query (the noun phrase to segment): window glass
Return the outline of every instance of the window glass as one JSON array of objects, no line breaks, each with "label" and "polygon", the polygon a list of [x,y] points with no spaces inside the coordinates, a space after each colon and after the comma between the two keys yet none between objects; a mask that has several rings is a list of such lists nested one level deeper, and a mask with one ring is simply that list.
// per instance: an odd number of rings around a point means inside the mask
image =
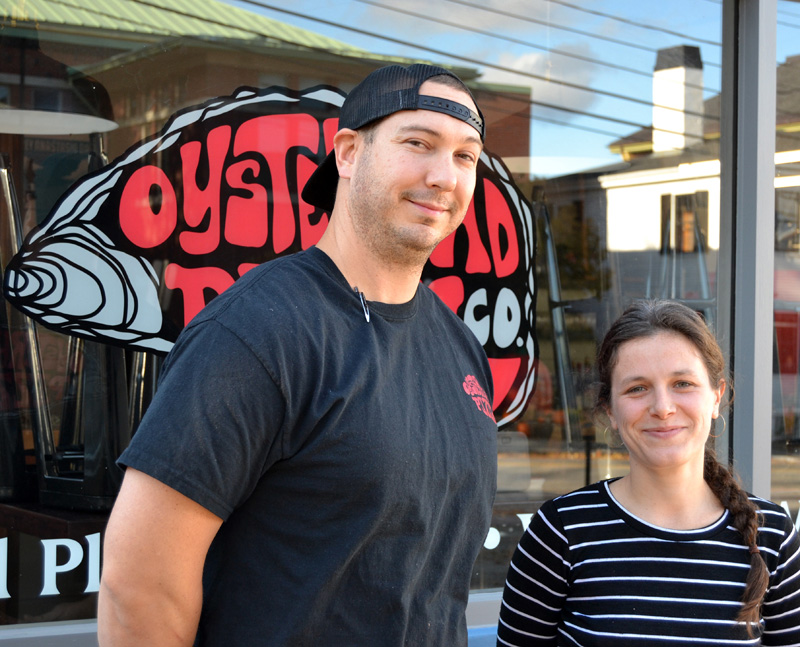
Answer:
[{"label": "window glass", "polygon": [[[501,535],[516,540],[540,501],[591,482],[627,473],[627,455],[618,438],[592,412],[595,380],[594,359],[597,345],[610,324],[633,298],[677,298],[701,312],[711,324],[715,323],[720,229],[719,142],[720,136],[721,23],[720,4],[694,3],[685,15],[678,2],[656,17],[651,6],[607,3],[591,7],[551,3],[547,21],[548,52],[542,55],[546,79],[532,81],[531,191],[539,223],[537,325],[539,348],[539,381],[531,405],[512,431],[527,435],[530,455],[530,482],[526,489],[500,485],[495,513]],[[496,552],[497,573],[489,581],[496,587],[513,546],[501,541]],[[517,455],[500,447],[500,469],[521,471]],[[569,84],[577,83],[591,89],[589,94]],[[591,64],[579,58],[588,54]]]},{"label": "window glass", "polygon": [[[487,120],[487,140],[474,204],[457,235],[436,250],[422,278],[464,319],[488,352],[494,379],[494,413],[498,423],[498,490],[491,529],[473,571],[473,591],[501,588],[512,551],[531,516],[545,499],[627,471],[623,447],[592,414],[596,342],[629,301],[641,297],[676,297],[715,320],[719,242],[720,3],[688,0],[657,4],[604,0],[589,4],[556,0],[478,3],[465,0],[297,2],[281,7],[259,2],[145,3],[123,0],[111,6],[66,9],[57,1],[42,0],[4,10],[0,62],[0,180],[0,257],[7,286],[0,341],[4,372],[0,437],[0,560],[9,575],[0,584],[0,624],[92,617],[100,567],[99,541],[121,474],[113,462],[136,428],[154,392],[161,359],[186,321],[254,264],[307,247],[317,240],[328,219],[299,200],[297,192],[327,151],[341,97],[372,69],[388,62],[433,62],[451,67],[469,84]],[[791,254],[798,215],[790,189],[781,199],[776,233]]]},{"label": "window glass", "polygon": [[800,66],[800,59],[797,55],[796,37],[800,24],[800,8],[793,2],[779,1],[777,8],[777,109],[775,203],[773,393],[771,486],[771,499],[781,503],[796,520],[800,506],[800,397],[800,342],[800,179],[800,155],[798,143],[798,125],[800,121],[800,104],[796,71]]}]

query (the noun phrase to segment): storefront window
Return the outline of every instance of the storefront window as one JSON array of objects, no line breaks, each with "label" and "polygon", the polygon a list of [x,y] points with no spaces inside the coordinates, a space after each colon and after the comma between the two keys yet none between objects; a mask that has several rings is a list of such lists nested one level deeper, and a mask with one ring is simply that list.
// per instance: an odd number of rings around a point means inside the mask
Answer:
[{"label": "storefront window", "polygon": [[800,505],[800,396],[800,244],[800,154],[798,143],[798,127],[800,116],[799,86],[794,72],[800,65],[795,36],[800,26],[800,11],[795,3],[779,1],[777,27],[777,110],[775,203],[775,229],[773,397],[771,484],[772,499],[783,504],[793,518],[797,518]]},{"label": "storefront window", "polygon": [[[642,297],[679,299],[702,313],[710,323],[715,324],[720,227],[719,145],[720,141],[721,26],[720,5],[693,4],[690,20],[654,20],[645,7],[626,6],[625,16],[597,14],[596,38],[559,30],[587,24],[575,14],[549,14],[550,53],[545,55],[548,82],[533,82],[531,195],[539,218],[537,333],[539,344],[539,382],[529,408],[512,429],[501,430],[501,436],[523,433],[528,440],[530,479],[526,487],[500,486],[496,511],[503,532],[516,539],[540,501],[597,480],[627,473],[627,456],[618,439],[592,416],[595,348],[611,322],[631,300]],[[500,451],[500,469],[520,471],[518,453]],[[579,79],[594,90],[593,95],[554,85]],[[594,54],[593,64],[578,63],[573,57],[586,51]],[[509,553],[496,561],[499,579]],[[548,99],[558,95],[560,111]]]},{"label": "storefront window", "polygon": [[[595,347],[612,320],[636,297],[667,297],[683,300],[715,323],[720,230],[720,162],[721,6],[682,0],[654,16],[652,3],[476,3],[458,0],[395,3],[349,0],[337,3],[296,2],[283,10],[255,1],[178,3],[121,1],[101,10],[42,0],[0,9],[0,156],[0,256],[6,288],[0,344],[4,372],[0,434],[0,567],[0,624],[92,618],[101,564],[98,546],[122,474],[113,462],[135,431],[156,387],[159,364],[180,330],[202,306],[255,264],[314,245],[328,219],[301,201],[298,191],[327,151],[342,96],[371,70],[388,62],[431,62],[449,66],[469,84],[486,117],[488,135],[473,207],[456,236],[436,250],[422,278],[464,319],[487,350],[494,378],[499,474],[494,519],[473,573],[473,591],[500,589],[514,547],[533,513],[545,499],[626,471],[625,450],[592,416]],[[788,265],[797,251],[798,197],[788,185],[780,188],[775,237]],[[795,307],[781,307],[779,342],[797,350]],[[787,407],[774,438],[792,436],[794,415]],[[775,461],[793,460],[789,441],[776,448]],[[798,365],[782,359],[789,387]]]}]

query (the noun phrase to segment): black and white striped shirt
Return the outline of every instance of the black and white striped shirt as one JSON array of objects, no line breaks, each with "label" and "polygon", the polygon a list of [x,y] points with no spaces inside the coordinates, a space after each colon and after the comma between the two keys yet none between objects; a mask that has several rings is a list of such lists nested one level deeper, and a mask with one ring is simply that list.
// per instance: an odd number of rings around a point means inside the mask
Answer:
[{"label": "black and white striped shirt", "polygon": [[607,480],[546,502],[533,518],[512,558],[504,591],[498,629],[498,646],[652,646],[800,645],[800,541],[790,518],[779,505],[753,496],[765,519],[757,540],[770,574],[770,582],[762,610],[762,632],[752,639],[736,620],[749,566],[749,552],[740,535],[730,524],[729,512],[706,528],[685,531],[669,530],[652,525],[627,512],[611,495]]}]

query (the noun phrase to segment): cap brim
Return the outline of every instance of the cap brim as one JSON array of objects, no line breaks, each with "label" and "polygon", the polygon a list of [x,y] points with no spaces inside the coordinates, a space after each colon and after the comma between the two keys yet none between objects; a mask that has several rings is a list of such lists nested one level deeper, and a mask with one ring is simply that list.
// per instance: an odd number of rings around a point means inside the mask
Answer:
[{"label": "cap brim", "polygon": [[301,194],[303,200],[310,205],[332,212],[334,206],[339,177],[334,151],[332,151],[325,158],[303,187]]}]

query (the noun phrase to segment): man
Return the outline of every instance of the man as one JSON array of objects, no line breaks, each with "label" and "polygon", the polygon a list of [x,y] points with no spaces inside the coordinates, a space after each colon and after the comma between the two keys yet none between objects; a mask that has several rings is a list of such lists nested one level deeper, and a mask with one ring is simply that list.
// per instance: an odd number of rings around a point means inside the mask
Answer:
[{"label": "man", "polygon": [[128,469],[107,529],[98,616],[100,646],[248,645],[320,646],[466,645],[465,611],[472,566],[488,529],[496,479],[496,426],[491,413],[491,376],[485,353],[468,328],[419,281],[423,266],[434,247],[460,224],[472,196],[484,134],[482,117],[466,87],[452,73],[432,65],[390,66],[373,72],[353,90],[343,105],[333,150],[303,189],[304,200],[332,212],[329,224],[317,247],[258,266],[210,304],[185,328],[164,366],[157,394],[132,442],[119,461]]}]

